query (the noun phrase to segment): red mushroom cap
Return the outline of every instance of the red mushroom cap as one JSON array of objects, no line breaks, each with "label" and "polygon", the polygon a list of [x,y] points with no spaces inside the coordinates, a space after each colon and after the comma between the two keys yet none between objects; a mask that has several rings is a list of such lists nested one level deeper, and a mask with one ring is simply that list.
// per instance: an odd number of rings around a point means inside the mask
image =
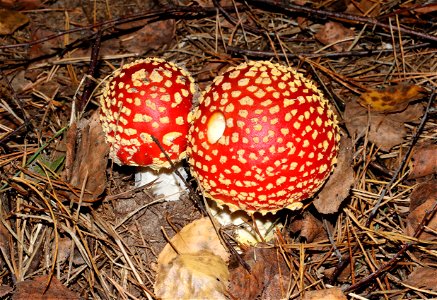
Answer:
[{"label": "red mushroom cap", "polygon": [[199,106],[195,109],[189,136],[188,156],[193,175],[198,179],[206,195],[219,203],[229,206],[231,210],[244,210],[250,213],[257,211],[262,213],[273,212],[286,207],[293,209],[301,201],[314,195],[332,171],[337,156],[339,136],[336,118],[322,94],[310,80],[306,79],[292,68],[261,61],[245,63],[227,70],[222,76],[218,76],[202,95]]},{"label": "red mushroom cap", "polygon": [[128,165],[150,166],[155,169],[171,166],[165,156],[153,140],[152,136],[158,140],[172,161],[178,161],[186,157],[187,135],[189,128],[193,98],[197,90],[193,79],[188,72],[173,63],[157,58],[148,58],[130,63],[117,70],[107,84],[100,101],[101,105],[100,118],[107,141],[110,146],[110,156],[117,164]]}]

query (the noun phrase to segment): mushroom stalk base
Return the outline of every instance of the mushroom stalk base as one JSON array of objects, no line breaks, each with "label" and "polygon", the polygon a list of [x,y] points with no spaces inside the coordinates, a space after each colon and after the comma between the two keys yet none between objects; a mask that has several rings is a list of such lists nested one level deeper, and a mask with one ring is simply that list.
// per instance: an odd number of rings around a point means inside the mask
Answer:
[{"label": "mushroom stalk base", "polygon": [[[139,187],[149,183],[155,180],[156,181],[151,190],[152,190],[153,194],[158,196],[162,196],[168,201],[175,201],[179,200],[182,193],[188,191],[184,183],[174,171],[174,169],[162,169],[158,171],[148,167],[138,167],[137,172],[135,175],[135,187]],[[181,164],[176,164],[176,168],[182,176],[186,179],[188,177],[187,173]]]},{"label": "mushroom stalk base", "polygon": [[276,227],[283,228],[281,223],[274,225],[277,221],[279,217],[273,214],[267,214],[263,215],[260,213],[254,213],[253,215],[258,231],[254,228],[253,220],[251,216],[242,210],[231,212],[227,206],[219,207],[217,203],[208,199],[208,204],[210,208],[212,216],[223,226],[235,226],[235,237],[238,242],[244,244],[254,245],[260,242],[268,242],[273,240]]}]

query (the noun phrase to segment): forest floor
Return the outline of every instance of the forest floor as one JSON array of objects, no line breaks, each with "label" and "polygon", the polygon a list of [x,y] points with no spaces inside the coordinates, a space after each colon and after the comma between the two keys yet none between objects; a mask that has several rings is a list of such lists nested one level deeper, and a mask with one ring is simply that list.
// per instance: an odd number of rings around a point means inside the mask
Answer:
[{"label": "forest floor", "polygon": [[[161,277],[182,289],[185,299],[336,299],[437,299],[437,120],[435,95],[437,84],[437,5],[427,1],[364,0],[290,1],[258,0],[241,1],[181,0],[176,3],[161,1],[80,1],[0,0],[0,299],[152,299],[177,297],[156,293],[156,278]],[[155,182],[139,187],[134,186],[135,167],[118,166],[107,157],[108,149],[97,116],[102,86],[114,70],[133,60],[146,57],[160,57],[183,66],[192,74],[202,91],[220,73],[247,60],[268,60],[290,66],[312,79],[330,102],[339,120],[342,140],[337,166],[330,179],[314,198],[304,201],[304,207],[296,211],[282,211],[272,218],[283,225],[275,229],[272,240],[252,246],[240,245],[232,236],[232,229],[219,237],[230,258],[223,267],[185,266],[174,274],[161,274],[173,266],[163,265],[158,259],[166,244],[186,226],[204,220],[200,191],[194,188],[182,194],[178,201],[169,201],[153,192]],[[211,232],[201,225],[202,234],[194,233],[194,243],[207,244]],[[199,270],[201,276],[184,276],[185,268]],[[202,291],[195,290],[196,284],[203,287]],[[219,251],[208,245],[210,252]]]}]

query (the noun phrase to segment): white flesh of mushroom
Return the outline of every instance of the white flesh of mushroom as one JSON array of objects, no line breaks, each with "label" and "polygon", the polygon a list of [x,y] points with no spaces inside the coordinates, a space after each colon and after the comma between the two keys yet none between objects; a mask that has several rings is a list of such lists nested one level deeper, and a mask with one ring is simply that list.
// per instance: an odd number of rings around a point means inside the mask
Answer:
[{"label": "white flesh of mushroom", "polygon": [[[152,188],[153,195],[164,197],[166,201],[176,201],[180,199],[181,194],[187,191],[187,188],[182,180],[173,170],[164,168],[158,171],[148,167],[139,167],[137,172],[135,175],[135,187],[140,187],[149,183],[155,180],[156,181]],[[176,164],[176,168],[182,176],[186,179],[188,177],[187,173],[181,164]]]},{"label": "white flesh of mushroom", "polygon": [[236,227],[235,232],[235,238],[239,243],[244,244],[254,245],[264,240],[266,242],[273,240],[276,228],[282,229],[282,224],[273,224],[278,221],[278,217],[272,214],[261,215],[260,213],[255,213],[254,217],[259,234],[255,230],[251,216],[242,210],[231,212],[227,206],[219,207],[215,201],[208,200],[208,205],[210,209],[212,216],[224,227],[232,225]]}]

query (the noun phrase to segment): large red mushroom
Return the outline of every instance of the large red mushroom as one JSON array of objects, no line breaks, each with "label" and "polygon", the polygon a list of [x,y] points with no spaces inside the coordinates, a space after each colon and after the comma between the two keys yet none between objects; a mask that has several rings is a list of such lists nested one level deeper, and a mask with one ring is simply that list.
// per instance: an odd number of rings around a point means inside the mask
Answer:
[{"label": "large red mushroom", "polygon": [[[101,107],[100,118],[107,141],[110,146],[110,158],[119,165],[141,166],[153,169],[138,174],[136,179],[138,187],[149,182],[158,176],[158,170],[168,170],[171,164],[163,152],[167,153],[172,162],[177,163],[186,157],[187,135],[189,128],[193,98],[197,91],[194,80],[188,72],[174,63],[157,58],[148,58],[135,61],[125,65],[116,71],[108,81],[100,99]],[[175,178],[175,175],[170,172],[167,177]],[[156,139],[162,147],[161,149],[152,137]],[[169,186],[163,186],[164,190]]]},{"label": "large red mushroom", "polygon": [[333,169],[338,151],[339,133],[336,118],[328,102],[314,83],[292,68],[264,61],[255,62],[251,61],[229,69],[216,79],[202,94],[199,105],[193,113],[193,122],[190,128],[188,154],[192,173],[198,180],[206,196],[214,200],[220,205],[227,205],[232,211],[243,210],[251,214],[257,212],[264,214],[286,208],[295,209],[301,207],[301,201],[313,196],[323,184]]}]

